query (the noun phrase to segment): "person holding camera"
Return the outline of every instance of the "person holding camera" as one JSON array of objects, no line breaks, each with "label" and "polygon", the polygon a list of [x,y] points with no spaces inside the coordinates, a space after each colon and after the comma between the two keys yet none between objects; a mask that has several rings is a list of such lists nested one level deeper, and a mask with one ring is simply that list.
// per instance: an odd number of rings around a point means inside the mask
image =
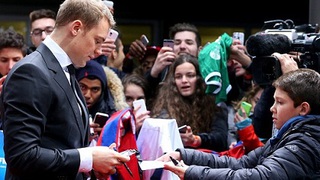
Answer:
[{"label": "person holding camera", "polygon": [[255,108],[252,120],[254,127],[255,132],[262,141],[265,142],[272,137],[275,129],[273,128],[272,115],[269,110],[273,103],[273,96],[275,89],[272,85],[272,82],[279,76],[293,69],[298,68],[298,64],[293,58],[296,57],[291,54],[291,42],[289,38],[285,35],[281,34],[267,34],[263,32],[259,32],[248,37],[246,42],[246,46],[248,54],[252,57],[252,62],[247,68],[252,74],[254,83],[260,85],[264,90],[261,95],[260,99]]},{"label": "person holding camera", "polygon": [[[225,179],[229,178],[234,179],[320,179],[320,155],[319,151],[320,141],[320,134],[318,130],[320,127],[320,74],[314,70],[305,68],[296,69],[285,73],[273,82],[273,86],[275,87],[274,102],[270,109],[275,127],[278,129],[278,133],[273,137],[267,141],[265,145],[252,151],[238,159],[226,156],[217,156],[212,154],[200,152],[192,149],[178,149],[174,152],[168,153],[162,156],[157,160],[166,162],[170,160],[170,156],[175,159],[181,161],[179,166],[176,166],[171,163],[165,163],[164,169],[172,171],[182,179]],[[287,55],[283,55],[275,54],[279,60],[283,58],[288,59]]]}]

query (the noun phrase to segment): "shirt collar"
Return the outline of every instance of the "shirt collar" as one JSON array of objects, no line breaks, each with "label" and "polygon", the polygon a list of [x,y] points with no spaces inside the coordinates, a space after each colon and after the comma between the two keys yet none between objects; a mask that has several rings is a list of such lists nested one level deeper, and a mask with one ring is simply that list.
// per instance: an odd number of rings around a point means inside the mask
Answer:
[{"label": "shirt collar", "polygon": [[71,64],[72,62],[71,60],[65,51],[49,36],[47,36],[43,42],[50,50],[56,58],[58,61],[61,67],[66,71],[67,71],[67,66]]}]

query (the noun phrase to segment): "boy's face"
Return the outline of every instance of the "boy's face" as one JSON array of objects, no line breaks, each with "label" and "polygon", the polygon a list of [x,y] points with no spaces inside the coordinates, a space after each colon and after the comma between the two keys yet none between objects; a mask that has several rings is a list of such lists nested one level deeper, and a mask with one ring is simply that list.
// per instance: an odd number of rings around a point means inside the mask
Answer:
[{"label": "boy's face", "polygon": [[55,20],[50,18],[40,18],[42,19],[38,19],[33,22],[32,21],[31,28],[31,32],[38,31],[40,30],[42,32],[39,34],[31,34],[31,40],[34,46],[37,47],[41,44],[41,42],[45,39],[47,35],[50,35],[53,30],[53,29],[55,25]]},{"label": "boy's face", "polygon": [[177,32],[174,37],[174,53],[178,55],[185,54],[190,54],[197,57],[198,55],[199,50],[196,41],[196,34],[193,32],[187,31],[183,31],[181,32]]},{"label": "boy's face", "polygon": [[82,93],[85,98],[87,106],[90,109],[93,105],[97,103],[102,93],[102,85],[100,80],[99,79],[95,79],[93,80],[86,78],[84,78],[80,80],[79,83]]},{"label": "boy's face", "polygon": [[276,90],[274,94],[274,99],[275,101],[273,105],[270,109],[271,113],[272,112],[273,123],[274,123],[276,128],[279,129],[291,118],[299,115],[299,114],[301,110],[301,105],[300,105],[295,108],[293,100],[290,98],[286,92],[279,88],[276,88]]},{"label": "boy's face", "polygon": [[20,60],[24,57],[23,54],[22,50],[18,48],[11,47],[7,47],[0,50],[0,74],[4,76],[5,75],[7,75],[13,66],[14,65]]}]

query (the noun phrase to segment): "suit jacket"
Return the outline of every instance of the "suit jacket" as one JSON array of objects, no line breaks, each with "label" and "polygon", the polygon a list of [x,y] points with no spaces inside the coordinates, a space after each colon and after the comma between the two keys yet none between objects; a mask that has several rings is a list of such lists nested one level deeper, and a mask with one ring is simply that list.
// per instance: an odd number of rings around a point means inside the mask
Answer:
[{"label": "suit jacket", "polygon": [[[88,146],[89,130],[89,121],[81,117],[79,108],[74,94],[62,68],[58,61],[49,49],[43,43],[34,52],[28,55],[17,63],[9,73],[3,87],[1,98],[1,107],[3,123],[4,137],[4,148],[7,165],[6,179],[83,179],[82,173],[78,173],[80,158],[77,148]],[[82,94],[80,93],[83,102],[85,103]]]}]

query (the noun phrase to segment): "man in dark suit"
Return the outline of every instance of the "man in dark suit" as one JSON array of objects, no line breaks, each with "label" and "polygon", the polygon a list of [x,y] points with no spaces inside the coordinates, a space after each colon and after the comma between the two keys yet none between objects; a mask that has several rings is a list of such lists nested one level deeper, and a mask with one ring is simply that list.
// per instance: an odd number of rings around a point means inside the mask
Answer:
[{"label": "man in dark suit", "polygon": [[[87,147],[89,143],[89,122],[86,108],[81,108],[81,104],[85,104],[77,83],[76,85],[77,93],[70,86],[71,73],[67,68],[70,64],[77,68],[85,66],[86,62],[101,54],[101,44],[105,41],[108,31],[115,23],[112,15],[108,9],[101,1],[91,0],[65,0],[61,5],[57,14],[55,28],[51,35],[47,37],[37,49],[14,66],[8,75],[1,94],[1,107],[3,123],[5,159],[7,163],[6,179],[87,179],[86,174],[94,169],[97,174],[105,177],[116,172],[115,167],[129,161],[129,157],[120,154],[112,149],[113,145],[109,147]],[[80,97],[78,102],[76,96]]]}]

